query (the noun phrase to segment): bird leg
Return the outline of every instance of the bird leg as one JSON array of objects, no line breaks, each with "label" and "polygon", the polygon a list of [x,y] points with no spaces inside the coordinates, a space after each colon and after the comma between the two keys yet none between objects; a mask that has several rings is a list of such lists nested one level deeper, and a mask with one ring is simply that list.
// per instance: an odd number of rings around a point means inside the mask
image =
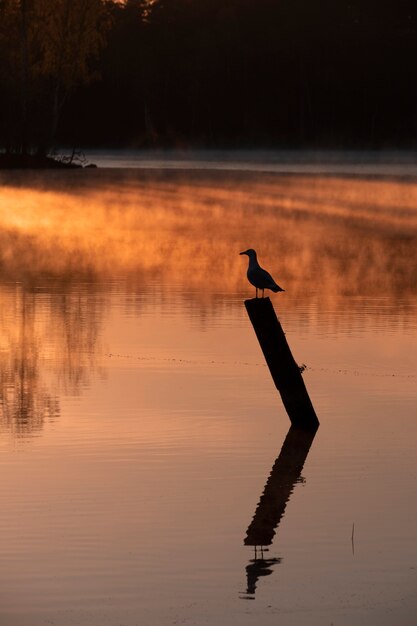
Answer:
[{"label": "bird leg", "polygon": [[256,286],[256,298],[258,298],[258,289]]}]

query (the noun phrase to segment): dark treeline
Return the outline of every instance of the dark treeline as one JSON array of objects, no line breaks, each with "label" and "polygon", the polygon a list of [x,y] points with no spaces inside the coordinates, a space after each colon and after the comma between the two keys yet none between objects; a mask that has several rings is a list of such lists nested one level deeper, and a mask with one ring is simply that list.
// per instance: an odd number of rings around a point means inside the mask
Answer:
[{"label": "dark treeline", "polygon": [[0,146],[10,150],[50,150],[54,145],[204,147],[415,147],[417,143],[417,8],[414,0],[399,0],[381,3],[376,0],[158,0],[128,0],[124,3],[99,0],[0,0]]}]

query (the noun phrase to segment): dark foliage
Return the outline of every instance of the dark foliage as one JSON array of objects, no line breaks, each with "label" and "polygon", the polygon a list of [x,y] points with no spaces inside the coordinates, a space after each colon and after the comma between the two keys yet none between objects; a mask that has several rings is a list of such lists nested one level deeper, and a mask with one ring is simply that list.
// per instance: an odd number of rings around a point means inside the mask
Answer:
[{"label": "dark foliage", "polygon": [[[75,90],[66,101],[61,114],[58,137],[60,143],[98,146],[249,147],[415,147],[417,127],[417,81],[415,75],[415,60],[417,56],[417,9],[414,1],[406,0],[384,3],[373,0],[176,0],[157,0],[151,4],[141,0],[129,0],[124,4],[106,2],[112,18],[105,46],[93,69],[97,79]],[[0,107],[1,117],[14,103],[2,96]]]}]

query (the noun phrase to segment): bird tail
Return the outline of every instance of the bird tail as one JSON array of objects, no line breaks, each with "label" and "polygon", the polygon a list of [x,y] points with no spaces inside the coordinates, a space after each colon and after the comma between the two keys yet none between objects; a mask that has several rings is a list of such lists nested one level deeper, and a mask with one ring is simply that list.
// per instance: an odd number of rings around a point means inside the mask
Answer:
[{"label": "bird tail", "polygon": [[275,293],[280,292],[284,292],[285,290],[280,287],[277,284],[276,286],[269,288]]}]

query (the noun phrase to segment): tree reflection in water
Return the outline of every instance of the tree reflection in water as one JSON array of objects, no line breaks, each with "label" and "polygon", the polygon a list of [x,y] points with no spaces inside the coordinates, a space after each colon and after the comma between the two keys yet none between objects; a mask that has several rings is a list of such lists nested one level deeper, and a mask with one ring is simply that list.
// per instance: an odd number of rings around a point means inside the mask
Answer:
[{"label": "tree reflection in water", "polygon": [[62,282],[51,289],[45,290],[30,284],[19,285],[12,288],[5,286],[0,289],[0,428],[11,433],[18,438],[37,435],[47,421],[54,421],[60,414],[59,394],[77,395],[83,386],[87,386],[92,372],[97,369],[97,358],[100,351],[99,338],[102,320],[103,302],[92,290],[75,288]]}]

